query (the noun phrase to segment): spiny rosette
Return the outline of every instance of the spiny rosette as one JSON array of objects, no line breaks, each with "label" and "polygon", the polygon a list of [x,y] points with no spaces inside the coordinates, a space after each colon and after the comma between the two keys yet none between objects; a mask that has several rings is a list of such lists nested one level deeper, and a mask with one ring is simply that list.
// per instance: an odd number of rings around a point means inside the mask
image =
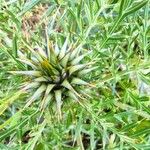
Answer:
[{"label": "spiny rosette", "polygon": [[83,92],[83,88],[81,87],[88,86],[86,87],[93,86],[87,82],[83,80],[83,77],[90,72],[95,69],[95,67],[91,67],[94,62],[87,63],[83,63],[82,59],[90,53],[86,51],[86,54],[81,54],[81,52],[82,46],[80,45],[73,49],[73,45],[69,46],[68,45],[68,39],[67,37],[64,43],[61,48],[57,45],[59,44],[55,44],[50,48],[46,48],[48,49],[44,50],[41,48],[35,49],[37,50],[30,49],[31,54],[31,58],[30,59],[26,57],[26,54],[23,54],[20,50],[19,53],[19,58],[18,60],[28,66],[31,69],[20,71],[10,71],[13,73],[28,76],[30,77],[28,82],[24,83],[23,90],[28,91],[31,93],[33,92],[33,95],[29,98],[27,102],[26,107],[30,106],[34,101],[38,99],[42,99],[40,103],[40,109],[44,109],[47,107],[51,100],[55,100],[56,102],[57,110],[60,117],[61,117],[61,106],[63,102],[63,98],[68,97],[71,99],[79,102],[80,99],[84,97]]}]

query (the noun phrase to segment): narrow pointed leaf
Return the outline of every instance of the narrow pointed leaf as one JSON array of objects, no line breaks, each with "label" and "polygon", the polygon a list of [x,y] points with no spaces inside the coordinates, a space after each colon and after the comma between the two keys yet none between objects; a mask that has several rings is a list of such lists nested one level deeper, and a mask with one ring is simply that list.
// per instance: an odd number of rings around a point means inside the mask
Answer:
[{"label": "narrow pointed leaf", "polygon": [[50,52],[50,61],[53,66],[57,66],[58,64],[58,60],[57,56],[53,50],[50,50],[51,54]]},{"label": "narrow pointed leaf", "polygon": [[70,82],[73,84],[84,85],[88,85],[88,83],[81,79],[77,78],[72,78],[74,79]]},{"label": "narrow pointed leaf", "polygon": [[37,68],[33,63],[31,60],[25,59],[16,59],[19,60],[21,62],[22,62],[28,65],[29,66],[31,66],[33,68]]},{"label": "narrow pointed leaf", "polygon": [[60,51],[59,46],[58,48],[58,44],[56,44],[55,47],[55,53],[57,57]]},{"label": "narrow pointed leaf", "polygon": [[79,71],[79,75],[81,75],[81,76],[86,74],[98,68],[99,67],[94,67],[92,68],[86,69]]},{"label": "narrow pointed leaf", "polygon": [[77,48],[72,51],[70,56],[70,60],[72,60],[77,57],[78,54],[80,53],[82,45],[79,45]]},{"label": "narrow pointed leaf", "polygon": [[125,4],[125,0],[121,0],[120,5],[119,11],[119,15],[122,15],[124,8]]},{"label": "narrow pointed leaf", "polygon": [[51,91],[55,85],[53,84],[49,84],[47,87],[45,94],[47,96]]},{"label": "narrow pointed leaf", "polygon": [[89,95],[89,91],[86,91],[86,89],[84,89],[80,91],[81,95],[83,95],[83,98],[85,96],[86,97],[93,98]]},{"label": "narrow pointed leaf", "polygon": [[38,50],[38,54],[39,54],[43,57],[47,58],[46,52],[40,47],[35,48],[36,50],[37,52]]},{"label": "narrow pointed leaf", "polygon": [[23,89],[23,90],[27,90],[31,88],[35,88],[39,87],[40,83],[36,82],[32,82],[34,83],[27,83],[27,84]]},{"label": "narrow pointed leaf", "polygon": [[21,90],[17,92],[11,97],[6,98],[4,101],[0,106],[0,115],[3,114],[4,111],[16,100],[17,100],[17,97],[18,99],[20,95],[23,94],[23,91]]},{"label": "narrow pointed leaf", "polygon": [[[18,119],[19,120],[21,116],[22,110],[21,110],[16,113],[2,124],[0,126],[0,130],[4,129],[6,126],[10,125],[10,126],[14,126],[18,123]],[[14,125],[12,125],[12,124],[13,124]]]},{"label": "narrow pointed leaf", "polygon": [[149,0],[144,0],[142,1],[141,1],[137,3],[133,6],[132,6],[127,9],[126,10],[123,16],[126,17],[126,16],[135,12],[144,6],[145,6],[148,1]]},{"label": "narrow pointed leaf", "polygon": [[31,1],[27,1],[24,5],[21,12],[20,12],[19,16],[21,16],[25,13],[31,9],[41,1],[39,0],[33,0]]},{"label": "narrow pointed leaf", "polygon": [[24,150],[35,150],[36,145],[41,138],[42,137],[42,133],[45,128],[46,124],[46,121],[43,121],[45,122],[41,122],[43,123],[38,126],[38,131],[36,132],[32,135],[30,135],[34,137],[33,140],[31,140],[29,141],[27,146],[26,146]]},{"label": "narrow pointed leaf", "polygon": [[70,96],[73,100],[78,101],[78,97],[73,93],[74,92],[68,91],[69,98]]},{"label": "narrow pointed leaf", "polygon": [[62,100],[61,101],[62,97],[62,91],[60,90],[56,90],[55,93],[56,104],[58,113],[59,119],[62,119],[62,114],[61,110]]},{"label": "narrow pointed leaf", "polygon": [[70,63],[73,65],[75,65],[79,63],[83,58],[91,53],[92,52],[89,52],[85,54],[77,57],[78,58],[72,59],[74,60]]},{"label": "narrow pointed leaf", "polygon": [[41,105],[41,109],[43,109],[43,110],[47,107],[50,102],[51,98],[52,100],[52,96],[53,95],[49,94],[45,96],[42,101]]},{"label": "narrow pointed leaf", "polygon": [[66,67],[67,64],[69,59],[70,53],[68,53],[61,61],[62,66],[65,67]]},{"label": "narrow pointed leaf", "polygon": [[22,39],[23,44],[25,45],[34,56],[34,58],[35,56],[38,61],[43,61],[43,58],[39,55],[40,54],[35,51],[37,50],[33,50],[32,47],[30,47],[28,43]]},{"label": "narrow pointed leaf", "polygon": [[26,75],[33,76],[37,76],[37,77],[41,75],[41,72],[39,71],[8,71],[13,74]]},{"label": "narrow pointed leaf", "polygon": [[59,57],[60,59],[64,57],[67,50],[67,46],[69,38],[69,35],[66,39],[64,44],[60,51]]},{"label": "narrow pointed leaf", "polygon": [[77,65],[70,67],[69,71],[70,73],[71,74],[75,72],[84,68],[85,66],[86,68],[86,64],[80,64],[78,65]]},{"label": "narrow pointed leaf", "polygon": [[31,105],[33,102],[34,101],[40,97],[42,93],[46,90],[46,86],[44,84],[40,86],[33,95],[30,99],[25,106],[25,108]]},{"label": "narrow pointed leaf", "polygon": [[74,89],[71,85],[67,80],[64,80],[63,84],[62,82],[62,86],[63,86],[68,89],[74,93],[78,96],[80,97],[80,96]]},{"label": "narrow pointed leaf", "polygon": [[46,82],[47,81],[46,77],[37,77],[39,78],[35,78],[34,81],[37,82]]}]

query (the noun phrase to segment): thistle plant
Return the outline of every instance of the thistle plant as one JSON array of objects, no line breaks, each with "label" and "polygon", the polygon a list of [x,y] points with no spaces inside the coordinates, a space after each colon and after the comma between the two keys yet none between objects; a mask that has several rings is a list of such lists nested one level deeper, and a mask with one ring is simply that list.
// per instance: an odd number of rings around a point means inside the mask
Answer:
[{"label": "thistle plant", "polygon": [[[59,119],[62,119],[61,106],[63,102],[63,98],[69,97],[69,98],[78,102],[79,102],[79,100],[84,98],[84,95],[81,95],[81,91],[83,91],[83,86],[93,86],[86,81],[83,80],[84,75],[95,69],[95,67],[91,67],[92,62],[88,63],[82,63],[83,58],[89,54],[91,52],[89,52],[82,54],[81,53],[82,46],[80,45],[75,48],[72,44],[68,47],[68,39],[67,37],[62,47],[60,48],[57,43],[52,46],[51,49],[48,45],[47,50],[43,50],[42,48],[35,48],[34,50],[30,49],[31,53],[31,57],[30,59],[26,57],[26,55],[21,52],[19,52],[19,61],[27,65],[29,69],[28,70],[16,71],[11,71],[11,73],[13,73],[21,75],[29,76],[31,78],[28,78],[29,81],[23,84],[23,90],[26,91],[33,92],[32,96],[29,98],[25,106],[26,107],[30,106],[32,103],[38,99],[40,99],[40,109],[43,110],[47,107],[51,100],[55,100],[56,102],[57,110]],[[80,86],[81,88],[78,87]]]},{"label": "thistle plant", "polygon": [[[150,100],[149,94],[150,92],[150,63],[149,59],[150,39],[150,21],[149,14],[150,2],[147,0],[88,0],[69,1],[61,0],[44,1],[36,0],[31,1],[1,0],[0,11],[0,17],[1,21],[0,26],[0,98],[0,150],[14,149],[35,150],[61,149],[102,150],[108,149],[115,150],[125,150],[129,149],[138,150],[143,150],[150,149]],[[54,41],[50,44],[49,38]],[[37,43],[38,47],[34,48]],[[11,74],[7,73],[11,70]]]}]

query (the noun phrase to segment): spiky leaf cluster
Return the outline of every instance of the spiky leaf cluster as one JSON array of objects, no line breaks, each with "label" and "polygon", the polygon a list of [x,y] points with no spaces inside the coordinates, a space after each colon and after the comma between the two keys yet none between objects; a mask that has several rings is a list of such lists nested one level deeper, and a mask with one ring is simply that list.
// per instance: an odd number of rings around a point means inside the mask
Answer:
[{"label": "spiky leaf cluster", "polygon": [[78,101],[81,97],[82,99],[81,93],[83,89],[80,87],[88,86],[92,85],[82,79],[84,78],[83,77],[88,73],[94,69],[95,68],[91,68],[91,63],[83,63],[82,59],[90,53],[88,52],[84,53],[86,54],[81,54],[81,50],[82,48],[80,45],[75,48],[72,47],[74,46],[68,46],[68,38],[67,38],[61,48],[56,44],[51,48],[47,47],[47,50],[43,50],[42,48],[38,48],[34,50],[30,49],[31,53],[31,59],[27,58],[26,55],[20,52],[19,61],[27,65],[29,69],[27,70],[17,71],[13,71],[13,73],[28,76],[30,76],[29,81],[25,84],[23,89],[27,91],[33,92],[32,96],[31,96],[27,102],[26,107],[27,107],[32,104],[35,100],[40,99],[41,99],[40,106],[41,110],[47,107],[51,100],[57,101],[56,102],[57,110],[60,117],[61,117],[61,106],[63,102],[64,97],[68,97],[73,100]]}]

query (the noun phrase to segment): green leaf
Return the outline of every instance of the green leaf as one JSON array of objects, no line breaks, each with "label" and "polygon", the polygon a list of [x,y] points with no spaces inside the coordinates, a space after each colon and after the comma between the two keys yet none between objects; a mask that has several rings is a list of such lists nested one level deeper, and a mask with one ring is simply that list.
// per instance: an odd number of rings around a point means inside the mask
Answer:
[{"label": "green leaf", "polygon": [[8,125],[12,126],[10,127],[17,125],[18,121],[19,120],[21,116],[22,111],[23,110],[19,111],[7,120],[2,124],[0,126],[0,130],[4,128]]},{"label": "green leaf", "polygon": [[31,60],[25,58],[21,58],[21,59],[18,58],[16,59],[23,63],[28,64],[26,65],[30,66],[35,69],[36,68],[37,68]]},{"label": "green leaf", "polygon": [[145,75],[141,73],[138,74],[138,75],[142,81],[148,85],[150,85],[150,81],[149,77],[148,77]]},{"label": "green leaf", "polygon": [[68,55],[67,53],[63,59],[62,57],[61,63],[63,67],[66,67],[69,60],[70,54],[69,52]]},{"label": "green leaf", "polygon": [[48,105],[50,102],[52,98],[52,95],[50,94],[45,97],[43,99],[41,103],[41,106],[40,106],[43,111],[44,111],[44,110]]},{"label": "green leaf", "polygon": [[73,84],[83,85],[87,85],[89,84],[85,81],[81,79],[77,78],[73,78],[71,82]]},{"label": "green leaf", "polygon": [[16,126],[9,128],[9,130],[7,130],[0,132],[0,141],[1,141],[12,134],[13,133],[15,132],[16,128]]},{"label": "green leaf", "polygon": [[18,54],[17,53],[18,49],[17,44],[17,37],[18,36],[14,35],[13,40],[13,47],[14,57],[17,58]]},{"label": "green leaf", "polygon": [[80,65],[71,66],[69,69],[69,73],[71,74],[77,71],[82,69],[88,65],[86,64],[78,64]]},{"label": "green leaf", "polygon": [[71,85],[67,80],[64,80],[62,84],[62,86],[63,86],[68,89],[75,94],[80,97],[80,96],[74,89]]},{"label": "green leaf", "polygon": [[62,118],[61,105],[62,107],[62,91],[60,90],[56,90],[55,92],[55,96],[57,109],[58,116],[58,120],[61,120]]},{"label": "green leaf", "polygon": [[134,128],[138,125],[139,122],[133,122],[135,123],[128,124],[124,126],[121,130],[123,132],[128,131]]},{"label": "green leaf", "polygon": [[126,0],[121,0],[120,4],[119,15],[121,16],[123,12],[125,3]]},{"label": "green leaf", "polygon": [[9,14],[9,18],[10,16],[12,20],[16,25],[18,30],[22,29],[21,28],[21,24],[16,14],[16,17],[15,14],[9,10],[5,11]]},{"label": "green leaf", "polygon": [[89,69],[84,69],[80,71],[79,70],[79,74],[80,76],[88,74],[88,73],[93,71],[94,70],[98,68],[98,65],[97,67],[87,68]]},{"label": "green leaf", "polygon": [[70,59],[71,60],[75,59],[80,52],[82,47],[82,44],[81,44],[78,46],[71,52]]},{"label": "green leaf", "polygon": [[69,40],[69,36],[68,35],[61,49],[59,54],[59,58],[62,59],[64,57],[67,50],[68,40]]},{"label": "green leaf", "polygon": [[18,99],[21,94],[23,94],[23,91],[21,90],[19,91],[13,94],[15,95],[12,96],[1,100],[0,109],[0,115],[2,115],[5,110],[17,99]]},{"label": "green leaf", "polygon": [[73,100],[78,101],[78,97],[73,93],[75,92],[68,91],[69,98],[70,96]]},{"label": "green leaf", "polygon": [[20,14],[18,15],[21,16],[28,11],[30,11],[34,6],[38,4],[41,0],[33,0],[31,1],[27,1],[23,7],[23,8]]},{"label": "green leaf", "polygon": [[53,84],[49,84],[46,89],[45,96],[47,96],[51,91],[55,85]]},{"label": "green leaf", "polygon": [[24,88],[22,89],[27,90],[31,88],[36,88],[40,86],[40,83],[38,82],[32,82],[34,83],[29,83],[25,84],[25,88],[23,85]]},{"label": "green leaf", "polygon": [[46,89],[46,85],[44,84],[42,84],[35,92],[31,98],[30,98],[25,106],[25,108],[29,106],[33,103],[33,101],[37,100]]},{"label": "green leaf", "polygon": [[30,136],[34,136],[33,137],[29,142],[27,145],[28,146],[24,149],[26,150],[30,150],[28,149],[33,150],[34,150],[36,146],[36,145],[40,140],[40,139],[42,136],[42,134],[45,128],[46,124],[45,120],[41,125],[38,126],[38,128],[37,132],[36,132]]},{"label": "green leaf", "polygon": [[125,13],[123,15],[125,18],[128,14],[129,15],[137,11],[147,4],[148,1],[146,0],[142,0],[144,1],[141,1],[137,3],[125,10]]},{"label": "green leaf", "polygon": [[8,72],[14,74],[23,75],[34,76],[38,77],[41,76],[41,72],[39,71],[10,71]]},{"label": "green leaf", "polygon": [[78,58],[73,59],[71,63],[73,64],[71,65],[75,65],[79,63],[83,58],[91,53],[91,52],[92,51],[88,52],[87,53],[77,57]]},{"label": "green leaf", "polygon": [[47,81],[46,77],[37,77],[39,78],[35,78],[34,81],[37,82],[46,82]]},{"label": "green leaf", "polygon": [[13,56],[13,55],[9,50],[9,48],[6,48],[2,43],[0,46],[1,46],[0,49],[3,53],[4,52],[11,58],[15,61],[19,68],[24,69],[25,69],[25,66],[16,59],[17,58]]},{"label": "green leaf", "polygon": [[146,129],[138,130],[132,134],[130,136],[134,138],[137,137],[147,134],[149,135],[150,133],[150,129],[148,128],[144,128]]},{"label": "green leaf", "polygon": [[1,132],[0,133],[0,141],[1,141],[12,134],[12,133],[16,132],[16,129],[20,127],[21,128],[25,126],[29,120],[30,119],[37,114],[37,111],[35,112],[34,113],[30,115],[30,117],[26,117],[26,118],[21,120],[21,122],[20,122],[16,125],[12,127],[8,128],[8,129]]}]

